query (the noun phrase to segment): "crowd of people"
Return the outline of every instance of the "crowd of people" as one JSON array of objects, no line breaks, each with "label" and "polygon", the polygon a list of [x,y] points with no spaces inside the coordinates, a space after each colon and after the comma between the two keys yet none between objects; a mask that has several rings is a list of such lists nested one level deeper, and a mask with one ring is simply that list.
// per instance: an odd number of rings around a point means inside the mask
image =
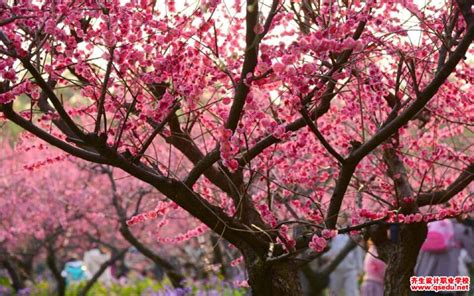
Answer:
[{"label": "crowd of people", "polygon": [[[415,269],[414,275],[418,277],[446,277],[469,276],[473,266],[474,258],[474,227],[467,222],[461,223],[454,219],[446,219],[429,223],[427,237],[421,248]],[[329,284],[329,296],[384,296],[384,279],[386,264],[379,258],[376,246],[369,240],[364,248],[368,252],[363,252],[363,248],[357,247],[351,251],[331,274]],[[324,256],[328,259],[333,258],[345,245],[351,239],[349,235],[340,234],[331,241],[331,250]],[[472,287],[470,292],[460,292],[434,291],[414,292],[414,295],[464,296],[472,295]]]}]

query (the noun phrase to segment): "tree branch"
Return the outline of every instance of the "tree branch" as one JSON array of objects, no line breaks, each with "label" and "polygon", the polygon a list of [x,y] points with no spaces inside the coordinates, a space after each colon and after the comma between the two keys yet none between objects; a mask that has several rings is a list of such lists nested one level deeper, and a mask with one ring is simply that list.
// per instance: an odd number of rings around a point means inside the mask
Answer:
[{"label": "tree branch", "polygon": [[98,104],[97,115],[95,125],[94,133],[97,135],[100,129],[101,120],[102,114],[104,118],[104,129],[106,130],[107,126],[106,128],[107,123],[105,121],[105,112],[104,108],[105,103],[105,99],[107,92],[108,84],[110,77],[112,69],[114,52],[114,47],[112,47],[109,51],[109,61],[107,65],[103,83],[100,96],[98,100]]},{"label": "tree branch", "polygon": [[15,112],[12,108],[12,103],[0,105],[0,112],[3,112],[6,118],[13,122],[24,129],[35,135],[46,142],[61,149],[70,154],[77,157],[90,161],[103,164],[108,164],[109,162],[107,159],[98,154],[75,147],[55,137],[42,129],[38,127]]},{"label": "tree branch", "polygon": [[102,264],[101,265],[99,269],[93,276],[90,280],[87,281],[86,285],[82,288],[78,294],[80,296],[86,296],[88,291],[90,290],[97,281],[102,274],[106,271],[106,269],[127,252],[128,248],[125,248],[117,253],[108,260]]},{"label": "tree branch", "polygon": [[248,74],[252,74],[257,64],[259,46],[255,29],[258,23],[258,17],[259,13],[258,0],[247,0],[246,11],[246,44],[244,60],[241,75],[227,121],[225,127],[230,130],[235,131],[242,112],[249,89],[246,79]]},{"label": "tree branch", "polygon": [[106,169],[106,173],[111,183],[112,189],[112,201],[116,211],[119,218],[120,226],[119,230],[123,237],[141,253],[145,256],[152,260],[156,265],[162,267],[166,272],[166,273],[175,288],[182,287],[182,281],[184,280],[184,276],[178,273],[173,266],[173,265],[164,259],[140,242],[130,230],[126,222],[127,218],[125,210],[120,204],[119,197],[117,194],[117,188],[111,171]]},{"label": "tree branch", "polygon": [[326,140],[322,134],[320,132],[315,124],[311,119],[308,114],[305,107],[303,107],[300,111],[306,123],[317,138],[330,154],[334,156],[339,162],[341,164],[343,164],[345,160],[344,159]]},{"label": "tree branch", "polygon": [[63,278],[60,271],[58,268],[56,260],[55,252],[51,244],[47,244],[47,256],[46,261],[49,268],[56,282],[57,286],[57,290],[58,296],[64,296],[66,291],[66,285],[64,277]]},{"label": "tree branch", "polygon": [[419,111],[423,109],[426,105],[433,97],[441,86],[453,71],[460,60],[463,59],[474,38],[474,23],[469,25],[465,35],[456,49],[445,64],[433,79],[417,97],[417,99],[405,110],[396,118],[382,128],[369,140],[353,152],[349,157],[353,161],[359,161],[386,140],[400,128],[411,120]]},{"label": "tree branch", "polygon": [[[314,121],[325,114],[329,109],[331,100],[338,94],[334,91],[336,83],[332,77],[333,74],[340,70],[342,66],[346,64],[350,57],[353,51],[351,50],[346,50],[340,55],[338,60],[326,74],[322,76],[321,81],[322,84],[328,83],[328,84],[324,93],[321,97],[321,102],[310,114],[310,118]],[[268,135],[259,141],[253,147],[243,154],[241,158],[239,158],[239,165],[243,166],[248,163],[257,156],[264,150],[272,145],[280,142],[281,140],[272,135]],[[304,118],[300,118],[286,125],[285,132],[293,132],[303,128],[306,124]],[[359,39],[363,32],[367,22],[361,21],[358,25],[353,35],[353,39],[355,40]],[[317,89],[313,89],[303,100],[303,105],[306,104],[314,95]]]},{"label": "tree branch", "polygon": [[419,194],[416,198],[416,202],[419,207],[428,205],[432,205],[441,204],[449,201],[453,197],[468,186],[474,179],[474,163],[471,163],[458,177],[453,183],[448,186],[445,190],[427,193],[423,193]]},{"label": "tree branch", "polygon": [[337,217],[346,191],[356,167],[359,162],[367,155],[395,133],[404,125],[414,117],[429,101],[433,97],[444,82],[455,68],[458,63],[464,56],[474,38],[474,23],[469,25],[468,30],[456,49],[441,70],[417,97],[417,99],[403,112],[393,120],[388,123],[377,132],[369,141],[354,149],[346,160],[346,165],[344,165],[339,176],[334,192],[331,199],[326,220],[328,228],[334,228],[336,225]]},{"label": "tree branch", "polygon": [[328,263],[318,270],[318,274],[324,275],[325,274],[331,274],[339,265],[346,257],[357,245],[357,244],[353,239],[349,239],[348,241],[335,257]]},{"label": "tree branch", "polygon": [[36,68],[32,65],[29,59],[26,57],[24,58],[19,58],[23,65],[31,74],[34,78],[36,82],[40,87],[46,94],[52,103],[61,118],[78,138],[83,139],[85,138],[83,131],[77,126],[69,115],[65,110],[61,102],[49,85],[43,78]]}]

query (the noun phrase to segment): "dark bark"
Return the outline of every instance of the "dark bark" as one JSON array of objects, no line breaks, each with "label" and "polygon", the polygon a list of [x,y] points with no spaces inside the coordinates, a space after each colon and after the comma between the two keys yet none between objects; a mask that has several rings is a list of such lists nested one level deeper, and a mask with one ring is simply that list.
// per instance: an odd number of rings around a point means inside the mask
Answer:
[{"label": "dark bark", "polygon": [[248,267],[249,277],[249,284],[252,291],[252,295],[271,296],[298,296],[302,295],[302,290],[298,275],[297,268],[295,268],[293,263],[288,261],[271,264],[258,264]]},{"label": "dark bark", "polygon": [[303,275],[306,279],[308,283],[308,291],[304,294],[307,295],[318,296],[323,295],[323,293],[324,289],[328,287],[329,283],[329,275],[327,274],[322,274],[318,272],[314,272],[309,265],[304,265],[301,269]]},{"label": "dark bark", "polygon": [[46,262],[56,282],[57,294],[57,295],[62,296],[64,296],[66,292],[66,285],[65,278],[61,276],[61,273],[59,268],[58,267],[56,257],[54,253],[54,251],[51,247],[47,247],[47,258]]},{"label": "dark bark", "polygon": [[140,242],[130,231],[126,225],[122,225],[120,228],[120,231],[123,237],[131,244],[142,254],[151,260],[157,265],[163,268],[165,271],[173,286],[177,288],[182,287],[182,283],[184,279],[183,275],[180,274],[172,265],[172,264],[167,261],[159,256]]},{"label": "dark bark", "polygon": [[12,261],[8,259],[3,259],[2,264],[9,274],[13,289],[18,292],[20,290],[24,288],[25,288],[25,279],[19,274],[18,269]]},{"label": "dark bark", "polygon": [[413,274],[419,252],[427,233],[427,228],[426,223],[416,223],[412,224],[402,224],[398,225],[398,230],[395,236],[391,238],[387,237],[387,227],[380,227],[375,231],[370,234],[377,248],[380,258],[387,263],[384,285],[384,295],[389,296],[408,296],[410,292],[410,278]]},{"label": "dark bark", "polygon": [[34,281],[33,272],[33,267],[34,253],[26,252],[28,253],[21,256],[21,260],[15,260],[16,264],[19,268],[21,275],[25,280],[28,279]]},{"label": "dark bark", "polygon": [[215,264],[219,264],[220,266],[220,272],[225,279],[227,279],[227,272],[225,268],[225,263],[224,256],[220,247],[220,238],[213,234],[212,233],[210,237],[212,245],[214,246],[213,251],[213,263]]},{"label": "dark bark", "polygon": [[81,290],[78,294],[78,296],[83,296],[87,295],[88,292],[98,280],[102,274],[106,271],[106,269],[110,266],[118,259],[122,256],[124,255],[127,250],[128,249],[123,249],[108,260],[102,264],[98,271],[95,273],[91,279],[87,281],[86,285]]},{"label": "dark bark", "polygon": [[299,268],[295,261],[289,260],[285,260],[270,262],[264,262],[261,258],[256,256],[254,252],[247,250],[243,250],[244,257],[247,271],[248,271],[248,282],[251,289],[252,295],[265,296],[298,296],[302,295],[302,290],[298,274]]},{"label": "dark bark", "polygon": [[245,100],[250,89],[248,85],[245,81],[248,73],[253,73],[257,64],[259,47],[256,32],[253,30],[258,23],[259,13],[259,6],[258,8],[259,1],[253,0],[247,0],[246,27],[246,45],[240,81],[236,89],[234,98],[225,127],[234,131],[237,127],[239,121],[245,104]]}]

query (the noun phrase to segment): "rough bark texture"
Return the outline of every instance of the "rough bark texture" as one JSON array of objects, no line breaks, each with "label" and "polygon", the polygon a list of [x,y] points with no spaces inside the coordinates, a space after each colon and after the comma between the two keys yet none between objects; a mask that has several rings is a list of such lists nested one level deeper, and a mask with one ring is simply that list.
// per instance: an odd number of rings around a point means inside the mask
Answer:
[{"label": "rough bark texture", "polygon": [[249,279],[248,281],[253,295],[264,296],[302,296],[302,290],[298,273],[297,263],[289,260],[274,262],[264,262],[259,258],[253,254],[248,252],[243,252]]},{"label": "rough bark texture", "polygon": [[387,237],[387,228],[381,228],[371,235],[377,248],[380,258],[387,263],[385,276],[384,293],[385,296],[408,296],[410,292],[410,278],[413,274],[417,260],[418,254],[427,234],[427,228],[426,223],[416,223],[412,224],[404,224],[398,225],[395,234],[392,230],[392,237]]}]

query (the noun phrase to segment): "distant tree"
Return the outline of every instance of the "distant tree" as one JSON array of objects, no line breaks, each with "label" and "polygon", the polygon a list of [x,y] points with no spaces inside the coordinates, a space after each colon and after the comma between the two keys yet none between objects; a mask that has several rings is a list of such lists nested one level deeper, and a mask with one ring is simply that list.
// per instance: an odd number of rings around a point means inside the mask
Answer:
[{"label": "distant tree", "polygon": [[[6,143],[1,147],[6,156],[0,160],[2,171],[0,178],[1,205],[0,218],[2,222],[0,228],[0,260],[3,266],[10,274],[15,289],[24,288],[25,279],[35,280],[33,269],[34,264],[44,260],[57,284],[59,296],[65,294],[65,283],[61,273],[64,263],[72,257],[81,259],[84,252],[97,246],[102,246],[110,250],[113,258],[132,245],[158,265],[163,268],[174,285],[180,287],[183,277],[167,260],[154,253],[150,248],[155,227],[148,225],[136,227],[132,231],[125,227],[127,218],[136,214],[151,203],[157,202],[154,198],[145,195],[152,193],[143,182],[128,178],[128,182],[121,182],[130,196],[118,196],[124,191],[122,187],[117,188],[101,170],[91,169],[82,161],[72,161],[58,154],[57,150],[41,144],[32,144],[31,139],[29,143],[20,145],[24,151],[20,150],[15,151]],[[93,279],[89,288],[98,279]],[[115,259],[106,265],[114,264]],[[142,202],[144,195],[148,200]],[[138,199],[131,198],[139,195]]]}]

